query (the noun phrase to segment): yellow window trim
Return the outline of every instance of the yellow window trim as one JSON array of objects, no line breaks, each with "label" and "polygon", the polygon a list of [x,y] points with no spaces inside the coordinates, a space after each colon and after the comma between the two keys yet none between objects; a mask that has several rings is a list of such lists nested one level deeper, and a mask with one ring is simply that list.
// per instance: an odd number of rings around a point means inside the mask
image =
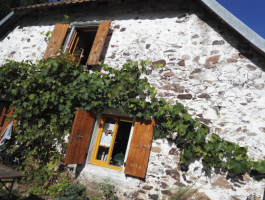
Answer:
[{"label": "yellow window trim", "polygon": [[[110,114],[104,114],[101,116],[99,128],[97,135],[96,141],[93,150],[92,157],[90,163],[91,164],[97,165],[103,167],[104,167],[115,170],[122,171],[123,168],[121,167],[116,166],[108,164],[110,163],[110,161],[111,157],[114,146],[114,143],[116,138],[118,127],[119,120],[120,121],[132,123],[133,123],[133,121],[129,119]],[[104,123],[107,117],[115,118],[113,119],[117,120],[115,122],[115,126],[113,132],[113,134],[110,146],[100,145],[100,141],[102,136],[102,134],[104,127]],[[107,159],[106,161],[97,160],[96,158],[100,146],[108,148],[109,146],[109,150],[108,154]]]},{"label": "yellow window trim", "polygon": [[115,170],[122,171],[122,167],[119,167],[107,164],[105,162],[97,160],[93,160],[95,161],[91,161],[90,164],[92,164],[103,167]]},{"label": "yellow window trim", "polygon": [[[114,166],[109,164],[113,149],[115,140],[116,138],[117,131],[119,119],[119,117],[111,115],[103,115],[100,122],[100,127],[98,132],[96,142],[93,151],[92,158],[90,163],[93,164],[109,168],[114,169],[121,171],[123,169],[120,167]],[[107,117],[111,117],[115,119],[115,127],[114,127],[112,139],[109,148],[107,159],[104,163],[104,161],[100,161],[96,159],[96,157],[98,152],[99,146],[103,146],[104,145],[100,145],[100,142],[104,126],[104,122]],[[105,145],[104,147],[106,147]]]},{"label": "yellow window trim", "polygon": [[127,122],[132,123],[134,121],[130,120],[120,119],[119,121]]}]

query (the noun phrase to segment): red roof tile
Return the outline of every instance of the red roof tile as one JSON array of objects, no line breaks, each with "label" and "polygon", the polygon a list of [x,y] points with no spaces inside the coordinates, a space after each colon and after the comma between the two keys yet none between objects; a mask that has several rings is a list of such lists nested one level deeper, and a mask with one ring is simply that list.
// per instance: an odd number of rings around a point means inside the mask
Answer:
[{"label": "red roof tile", "polygon": [[103,2],[114,1],[112,0],[68,0],[64,1],[54,2],[48,3],[38,4],[22,7],[13,8],[12,10],[14,11],[18,11],[27,10],[38,8],[47,8],[58,7],[64,5],[68,5],[79,4],[87,2]]}]

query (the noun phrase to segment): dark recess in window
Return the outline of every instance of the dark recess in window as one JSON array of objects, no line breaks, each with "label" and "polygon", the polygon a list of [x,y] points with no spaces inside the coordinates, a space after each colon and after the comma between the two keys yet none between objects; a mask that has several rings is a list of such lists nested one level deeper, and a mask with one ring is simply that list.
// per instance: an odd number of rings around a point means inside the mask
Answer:
[{"label": "dark recess in window", "polygon": [[94,41],[97,29],[98,28],[88,28],[84,29],[77,29],[73,36],[69,49],[69,53],[73,55],[73,57],[72,59],[80,64],[81,64],[85,65],[87,61],[88,57]]},{"label": "dark recess in window", "polygon": [[119,166],[123,163],[126,152],[127,147],[131,129],[133,123],[129,122],[120,121],[119,124],[117,133],[114,146],[112,155],[111,164],[118,166]]}]

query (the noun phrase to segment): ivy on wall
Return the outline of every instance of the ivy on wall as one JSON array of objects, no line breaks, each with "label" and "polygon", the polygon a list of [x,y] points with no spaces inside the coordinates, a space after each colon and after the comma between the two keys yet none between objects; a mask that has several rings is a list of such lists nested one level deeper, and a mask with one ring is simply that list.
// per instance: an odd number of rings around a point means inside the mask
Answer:
[{"label": "ivy on wall", "polygon": [[241,147],[234,143],[224,140],[214,133],[209,136],[209,128],[198,120],[194,119],[180,103],[170,105],[162,98],[157,98],[155,90],[142,75],[147,71],[150,62],[130,62],[126,64],[120,69],[114,69],[106,65],[101,64],[102,71],[85,71],[83,67],[71,61],[67,61],[67,57],[63,56],[48,59],[43,61],[39,61],[35,64],[29,61],[19,62],[9,61],[0,68],[0,93],[2,98],[11,99],[16,111],[13,117],[19,121],[16,129],[15,142],[12,148],[16,149],[17,144],[26,144],[26,150],[21,153],[18,162],[23,163],[28,155],[32,156],[43,164],[50,162],[56,157],[59,145],[64,151],[66,147],[65,138],[70,132],[71,127],[76,109],[79,108],[100,113],[106,108],[110,107],[115,109],[120,112],[134,115],[139,118],[143,118],[148,119],[153,118],[156,122],[154,133],[154,138],[163,138],[167,137],[172,139],[182,151],[181,158],[181,162],[187,165],[197,159],[201,159],[206,170],[216,169],[217,171],[223,169],[232,174],[243,174],[252,170],[261,174],[265,174],[265,161],[261,160],[256,162],[250,160],[247,154],[247,147]]}]

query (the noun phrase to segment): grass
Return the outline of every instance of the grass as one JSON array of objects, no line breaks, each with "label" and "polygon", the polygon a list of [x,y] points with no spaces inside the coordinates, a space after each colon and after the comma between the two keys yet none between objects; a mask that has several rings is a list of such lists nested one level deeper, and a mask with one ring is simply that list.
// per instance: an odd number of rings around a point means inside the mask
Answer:
[{"label": "grass", "polygon": [[193,186],[188,186],[184,187],[181,187],[177,188],[173,193],[172,192],[169,199],[172,200],[187,200],[191,198],[196,192],[197,194],[197,189],[194,189]]},{"label": "grass", "polygon": [[27,195],[23,195],[22,196],[21,191],[18,190],[13,188],[12,192],[9,199],[8,195],[8,191],[3,187],[0,187],[0,199],[3,200],[44,200],[43,198],[33,195],[32,195],[25,197]]}]

